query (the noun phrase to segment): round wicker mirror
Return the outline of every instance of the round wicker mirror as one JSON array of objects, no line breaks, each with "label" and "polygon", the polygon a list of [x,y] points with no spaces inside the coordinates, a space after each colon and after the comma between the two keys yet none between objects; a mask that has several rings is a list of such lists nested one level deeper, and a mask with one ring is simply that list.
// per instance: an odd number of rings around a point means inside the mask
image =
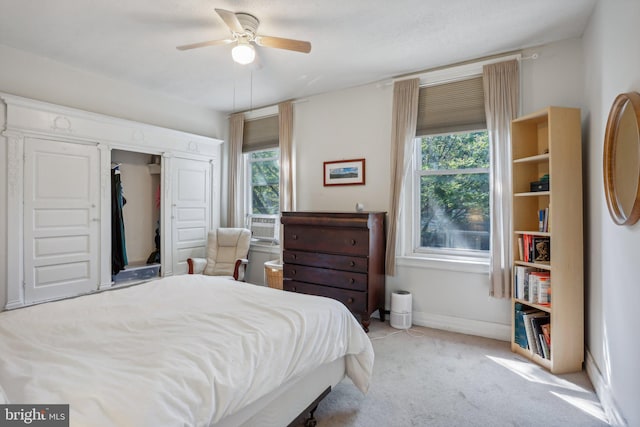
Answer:
[{"label": "round wicker mirror", "polygon": [[640,94],[636,92],[619,94],[614,101],[607,122],[604,145],[604,180],[605,194],[609,211],[615,223],[621,225],[632,225],[640,219]]}]

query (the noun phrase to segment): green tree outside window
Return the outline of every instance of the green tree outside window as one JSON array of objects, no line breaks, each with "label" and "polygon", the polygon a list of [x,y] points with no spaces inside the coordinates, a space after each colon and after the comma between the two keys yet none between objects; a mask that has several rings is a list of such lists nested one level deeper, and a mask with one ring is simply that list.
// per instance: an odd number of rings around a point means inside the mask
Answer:
[{"label": "green tree outside window", "polygon": [[422,137],[418,139],[419,147],[419,208],[420,233],[419,246],[425,248],[458,249],[488,251],[490,226],[489,211],[489,143],[487,131],[461,133]]}]

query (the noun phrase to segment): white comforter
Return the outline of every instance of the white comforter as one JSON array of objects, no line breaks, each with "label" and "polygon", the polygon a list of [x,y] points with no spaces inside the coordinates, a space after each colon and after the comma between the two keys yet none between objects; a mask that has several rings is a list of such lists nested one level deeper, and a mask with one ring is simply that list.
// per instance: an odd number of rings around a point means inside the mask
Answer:
[{"label": "white comforter", "polygon": [[70,403],[71,426],[206,426],[231,414],[293,378],[305,374],[317,366],[347,355],[347,374],[359,389],[366,393],[374,359],[371,343],[359,324],[342,304],[330,299],[297,294],[211,277],[193,275],[170,277],[132,287],[0,313],[0,395],[3,388],[9,402],[33,404]]}]

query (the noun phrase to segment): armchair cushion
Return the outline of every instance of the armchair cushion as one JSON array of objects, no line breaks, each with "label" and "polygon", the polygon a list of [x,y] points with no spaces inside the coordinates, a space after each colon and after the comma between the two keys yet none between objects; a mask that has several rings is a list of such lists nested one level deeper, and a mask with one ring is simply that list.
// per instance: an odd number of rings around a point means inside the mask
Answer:
[{"label": "armchair cushion", "polygon": [[220,228],[208,233],[208,237],[206,259],[206,265],[203,272],[204,275],[232,276],[238,280],[243,280],[244,270],[239,268],[241,264],[246,265],[251,236],[251,232],[243,228]]}]

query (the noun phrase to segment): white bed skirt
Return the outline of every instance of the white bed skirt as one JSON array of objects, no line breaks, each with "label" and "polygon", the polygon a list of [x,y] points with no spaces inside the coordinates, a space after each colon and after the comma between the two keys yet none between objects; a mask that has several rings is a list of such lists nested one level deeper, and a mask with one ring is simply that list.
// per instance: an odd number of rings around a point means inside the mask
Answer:
[{"label": "white bed skirt", "polygon": [[287,426],[297,417],[328,387],[334,388],[345,376],[345,361],[344,357],[323,365],[301,378],[294,379],[285,384],[271,394],[263,397],[235,414],[226,418],[215,424],[211,427],[233,427],[237,426],[250,427],[282,427]]}]

